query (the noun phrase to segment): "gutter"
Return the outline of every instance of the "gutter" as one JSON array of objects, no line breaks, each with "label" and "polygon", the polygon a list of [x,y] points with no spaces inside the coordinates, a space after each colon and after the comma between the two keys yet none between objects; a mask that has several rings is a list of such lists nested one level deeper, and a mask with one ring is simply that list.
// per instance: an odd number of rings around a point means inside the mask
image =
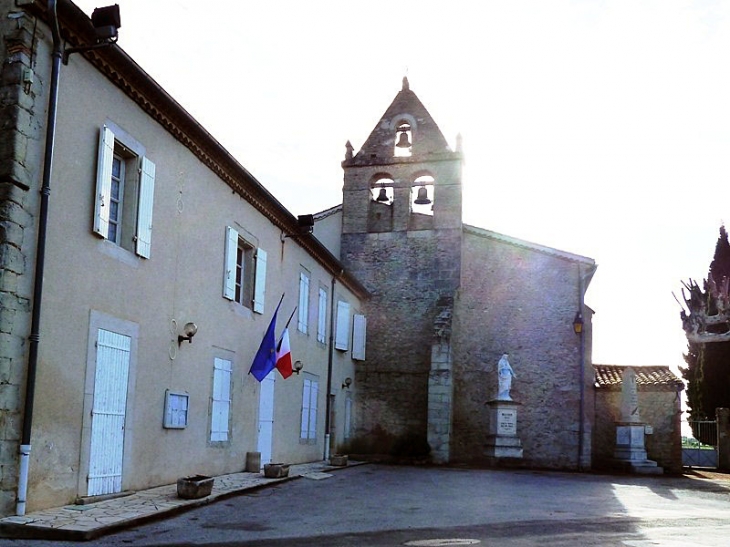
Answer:
[{"label": "gutter", "polygon": [[[580,332],[580,352],[579,359],[580,365],[579,370],[580,378],[579,430],[578,455],[577,467],[579,471],[583,470],[582,460],[585,450],[584,445],[585,441],[584,437],[585,427],[585,337],[585,327]],[[585,274],[581,274],[581,268],[579,263],[578,269],[579,279],[579,310],[584,319],[586,316],[584,312],[585,305],[584,296],[590,282],[597,269],[597,265],[594,264],[590,265],[588,270]]]},{"label": "gutter", "polygon": [[326,393],[327,393],[325,409],[325,442],[323,458],[325,461],[329,459],[330,453],[331,427],[331,422],[330,418],[331,412],[331,395],[334,347],[335,327],[335,288],[337,279],[341,277],[344,273],[344,268],[338,273],[333,275],[331,283],[330,325],[330,333],[328,353],[327,384]]},{"label": "gutter", "polygon": [[55,139],[59,81],[63,50],[56,10],[56,0],[48,0],[47,8],[53,40],[52,63],[44,159],[44,170],[41,190],[34,284],[29,353],[20,449],[18,489],[16,504],[16,515],[25,516],[31,445],[32,419],[40,337],[40,325],[48,215],[48,210]]}]

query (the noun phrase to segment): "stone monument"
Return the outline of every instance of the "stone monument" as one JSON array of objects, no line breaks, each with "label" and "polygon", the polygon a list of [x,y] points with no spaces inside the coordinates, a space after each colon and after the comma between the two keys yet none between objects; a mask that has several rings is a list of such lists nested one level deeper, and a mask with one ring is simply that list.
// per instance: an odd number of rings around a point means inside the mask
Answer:
[{"label": "stone monument", "polygon": [[496,398],[487,402],[490,410],[489,433],[487,440],[485,455],[496,463],[499,459],[520,459],[524,456],[520,438],[517,435],[517,419],[519,403],[515,402],[510,395],[512,379],[516,377],[508,359],[508,354],[504,353],[497,364],[498,388]]},{"label": "stone monument", "polygon": [[617,422],[616,439],[616,447],[614,453],[614,459],[618,467],[635,473],[648,474],[662,474],[663,470],[656,462],[647,459],[647,453],[645,449],[645,438],[646,424],[642,422],[639,412],[637,380],[635,370],[631,367],[625,367],[622,377],[621,404],[620,409],[622,418]]}]

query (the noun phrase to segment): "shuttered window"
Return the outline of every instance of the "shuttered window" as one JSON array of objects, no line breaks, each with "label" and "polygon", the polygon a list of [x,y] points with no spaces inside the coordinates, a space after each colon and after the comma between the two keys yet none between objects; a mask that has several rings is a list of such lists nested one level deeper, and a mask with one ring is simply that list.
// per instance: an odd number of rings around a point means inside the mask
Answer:
[{"label": "shuttered window", "polygon": [[355,314],[353,317],[353,329],[352,352],[352,359],[357,360],[365,360],[366,332],[366,327],[367,321],[364,315]]},{"label": "shuttered window", "polygon": [[302,411],[301,416],[300,441],[311,443],[316,442],[317,416],[317,403],[319,387],[318,377],[309,375],[304,377],[303,381]]},{"label": "shuttered window", "polygon": [[229,440],[229,422],[231,398],[231,387],[232,365],[230,360],[215,358],[214,363],[213,389],[211,407],[211,423],[210,442],[224,442]]},{"label": "shuttered window", "polygon": [[[143,149],[139,143],[123,142],[111,127],[105,126],[101,129],[98,153],[93,231],[101,237],[145,258],[151,258],[153,204],[154,198],[155,164],[139,152]],[[123,136],[128,141],[132,139],[128,136]]]},{"label": "shuttered window", "polygon": [[349,348],[350,326],[350,307],[349,303],[342,301],[338,301],[337,308],[336,328],[335,339],[335,348],[339,350],[345,351]]},{"label": "shuttered window", "polygon": [[327,291],[323,288],[319,287],[318,296],[317,341],[324,344],[326,341],[326,330],[327,308]]},{"label": "shuttered window", "polygon": [[299,293],[298,316],[298,330],[303,333],[308,333],[309,301],[309,289],[310,279],[308,274],[304,272],[300,272]]},{"label": "shuttered window", "polygon": [[266,281],[267,254],[262,248],[257,248],[255,255],[255,273],[254,288],[253,311],[260,314],[264,312],[265,291]]},{"label": "shuttered window", "polygon": [[224,267],[223,284],[223,297],[236,302],[246,307],[251,308],[257,313],[264,313],[266,287],[267,253],[263,249],[255,247],[243,239],[235,228],[228,226],[225,232]]}]

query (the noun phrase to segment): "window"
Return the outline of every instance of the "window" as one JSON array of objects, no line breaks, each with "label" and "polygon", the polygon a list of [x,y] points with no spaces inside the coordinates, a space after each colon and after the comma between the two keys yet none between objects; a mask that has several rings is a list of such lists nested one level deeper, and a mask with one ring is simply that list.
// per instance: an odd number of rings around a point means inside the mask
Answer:
[{"label": "window", "polygon": [[366,327],[367,321],[364,315],[355,314],[353,317],[353,329],[352,352],[352,360],[365,360],[366,332]]},{"label": "window", "polygon": [[155,171],[155,164],[144,156],[145,149],[121,129],[105,125],[100,133],[93,231],[103,238],[145,258],[150,258]]},{"label": "window", "polygon": [[327,292],[325,288],[320,287],[318,297],[318,313],[317,336],[317,341],[324,344],[326,341],[326,329],[327,307]]},{"label": "window", "polygon": [[163,427],[170,429],[182,429],[187,426],[188,418],[188,409],[189,395],[186,393],[176,393],[166,389],[165,396],[165,407]]},{"label": "window", "polygon": [[234,228],[227,226],[226,231],[225,258],[223,296],[248,308],[252,307],[254,312],[263,313],[264,309],[266,270],[267,253],[263,249],[255,247],[240,237],[239,232]]},{"label": "window", "polygon": [[350,325],[350,307],[349,303],[342,301],[338,301],[337,308],[336,328],[335,337],[335,347],[336,349],[345,351],[349,349]]},{"label": "window", "polygon": [[211,407],[211,419],[210,442],[225,442],[229,440],[229,421],[231,398],[231,387],[232,365],[230,360],[218,358],[214,358],[214,366],[213,387]]},{"label": "window", "polygon": [[300,441],[313,445],[316,441],[317,415],[318,385],[318,377],[311,375],[305,373],[303,388],[302,410],[301,417]]},{"label": "window", "polygon": [[298,330],[303,333],[308,333],[309,300],[309,285],[310,281],[309,274],[304,272],[300,272],[299,293],[298,316]]}]

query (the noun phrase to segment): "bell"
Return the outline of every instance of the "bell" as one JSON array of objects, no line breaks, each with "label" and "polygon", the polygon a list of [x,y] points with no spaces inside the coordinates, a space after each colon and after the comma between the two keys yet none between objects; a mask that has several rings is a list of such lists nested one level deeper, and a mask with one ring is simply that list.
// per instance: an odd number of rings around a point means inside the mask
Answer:
[{"label": "bell", "polygon": [[379,193],[378,198],[377,196],[376,201],[381,202],[385,202],[389,201],[389,199],[387,195],[385,187],[381,187]]},{"label": "bell", "polygon": [[422,186],[423,187],[419,187],[416,200],[415,199],[415,204],[424,205],[432,203],[428,196],[428,192],[426,187]]},{"label": "bell", "polygon": [[399,139],[396,145],[396,147],[401,148],[408,148],[412,145],[411,144],[409,140],[408,135],[406,132],[403,132],[399,133]]}]

